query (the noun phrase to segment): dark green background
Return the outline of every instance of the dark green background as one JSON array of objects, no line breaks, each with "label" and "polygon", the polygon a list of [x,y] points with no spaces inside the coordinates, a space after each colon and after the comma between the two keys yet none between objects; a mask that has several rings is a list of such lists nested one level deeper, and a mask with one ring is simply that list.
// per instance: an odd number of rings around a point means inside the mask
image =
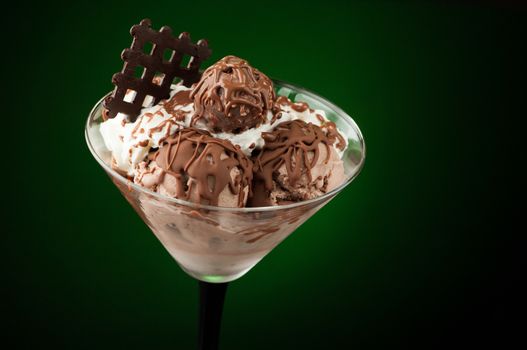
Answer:
[{"label": "dark green background", "polygon": [[327,0],[314,5],[291,1],[237,2],[219,1],[194,5],[189,1],[138,1],[39,5],[22,2],[4,18],[4,84],[9,91],[4,118],[16,132],[3,154],[8,198],[3,236],[5,304],[6,330],[20,344],[50,344],[57,348],[191,349],[195,345],[197,317],[197,283],[185,275],[145,226],[89,154],[83,135],[84,123],[93,104],[111,88],[110,77],[121,68],[120,51],[130,43],[129,28],[145,16],[152,19],[155,28],[168,24],[176,31],[190,31],[194,39],[207,38],[214,52],[210,63],[230,53],[241,56],[272,77],[283,79],[314,90],[337,104],[354,117],[365,135],[368,151],[366,166],[357,180],[239,281],[232,283],[227,296],[222,335],[222,349],[335,349],[343,342],[358,349],[403,345],[428,348],[435,344],[465,344],[503,342],[509,311],[507,290],[512,283],[501,258],[507,231],[502,224],[511,205],[508,196],[515,191],[511,178],[504,176],[510,146],[519,147],[521,140],[509,134],[524,113],[511,107],[524,87],[515,91],[516,65],[523,64],[518,52],[525,43],[520,21],[526,13],[513,4],[359,2],[352,4]]}]

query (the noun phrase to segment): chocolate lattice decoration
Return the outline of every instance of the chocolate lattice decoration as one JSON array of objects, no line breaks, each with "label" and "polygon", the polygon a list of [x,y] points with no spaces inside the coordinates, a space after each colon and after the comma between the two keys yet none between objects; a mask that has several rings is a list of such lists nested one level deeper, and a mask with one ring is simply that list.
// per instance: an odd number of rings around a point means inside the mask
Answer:
[{"label": "chocolate lattice decoration", "polygon": [[[199,70],[201,63],[209,57],[211,53],[206,40],[199,40],[195,45],[191,40],[190,35],[186,32],[181,33],[178,38],[173,37],[171,27],[165,26],[158,31],[151,28],[151,23],[150,19],[143,19],[139,25],[134,25],[130,31],[133,38],[131,47],[124,50],[121,55],[124,62],[122,71],[113,75],[112,82],[115,86],[114,92],[104,100],[104,106],[108,111],[108,116],[114,118],[119,112],[128,115],[133,122],[139,114],[147,96],[152,96],[154,104],[170,97],[170,87],[175,77],[182,79],[184,85],[188,87],[199,80],[201,75]],[[135,96],[130,103],[124,100],[126,93],[130,90],[135,91]],[[191,57],[186,67],[180,67],[185,54]],[[151,52],[146,54],[143,50],[149,42],[153,45]],[[144,69],[141,78],[134,77],[137,68]],[[169,61],[164,59],[166,49],[172,51]]]}]

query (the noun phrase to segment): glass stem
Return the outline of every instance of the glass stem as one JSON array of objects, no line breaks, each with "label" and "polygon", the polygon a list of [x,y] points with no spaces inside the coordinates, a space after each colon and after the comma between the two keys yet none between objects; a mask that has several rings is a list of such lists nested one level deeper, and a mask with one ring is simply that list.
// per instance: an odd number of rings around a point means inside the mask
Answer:
[{"label": "glass stem", "polygon": [[211,283],[199,281],[200,296],[199,317],[198,340],[198,350],[218,350],[219,338],[221,321],[223,305],[228,283]]}]

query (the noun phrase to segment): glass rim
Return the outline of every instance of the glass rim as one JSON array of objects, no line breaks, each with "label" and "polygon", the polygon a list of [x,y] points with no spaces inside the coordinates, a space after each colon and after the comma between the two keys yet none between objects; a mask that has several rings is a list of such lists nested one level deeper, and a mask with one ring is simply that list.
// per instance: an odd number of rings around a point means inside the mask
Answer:
[{"label": "glass rim", "polygon": [[344,182],[332,190],[320,196],[311,199],[283,205],[255,207],[245,207],[239,208],[215,206],[196,203],[163,195],[152,191],[136,184],[120,174],[100,158],[91,142],[88,131],[90,122],[96,111],[107,96],[111,94],[110,92],[103,96],[94,106],[90,112],[85,127],[85,138],[89,149],[92,155],[105,171],[124,185],[163,201],[185,206],[194,209],[199,209],[237,213],[266,212],[291,209],[317,203],[321,203],[337,194],[353,181],[360,173],[364,165],[366,154],[366,147],[363,136],[357,124],[352,117],[339,107],[327,99],[308,89],[294,85],[278,79],[272,79],[274,83],[282,87],[288,88],[294,91],[309,95],[309,97],[330,107],[344,120],[349,124],[356,133],[362,150],[360,160],[353,172]]}]

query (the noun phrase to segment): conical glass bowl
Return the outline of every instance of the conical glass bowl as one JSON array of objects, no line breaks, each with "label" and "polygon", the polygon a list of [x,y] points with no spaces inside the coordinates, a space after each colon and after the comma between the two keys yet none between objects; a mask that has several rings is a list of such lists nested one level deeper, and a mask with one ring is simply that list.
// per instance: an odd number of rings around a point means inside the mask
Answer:
[{"label": "conical glass bowl", "polygon": [[88,118],[85,133],[88,146],[94,157],[128,201],[184,271],[195,278],[204,282],[219,283],[232,281],[244,275],[268,253],[348,185],[359,173],[363,165],[365,157],[365,144],[359,128],[349,115],[329,101],[305,89],[283,82],[274,80],[277,95],[289,97],[293,102],[307,102],[311,108],[324,110],[328,119],[334,122],[349,144],[343,155],[346,180],[335,189],[317,198],[297,203],[278,206],[241,208],[231,208],[202,205],[161,195],[135,184],[111,168],[111,152],[106,148],[98,127],[102,121],[102,99],[95,105]]}]

